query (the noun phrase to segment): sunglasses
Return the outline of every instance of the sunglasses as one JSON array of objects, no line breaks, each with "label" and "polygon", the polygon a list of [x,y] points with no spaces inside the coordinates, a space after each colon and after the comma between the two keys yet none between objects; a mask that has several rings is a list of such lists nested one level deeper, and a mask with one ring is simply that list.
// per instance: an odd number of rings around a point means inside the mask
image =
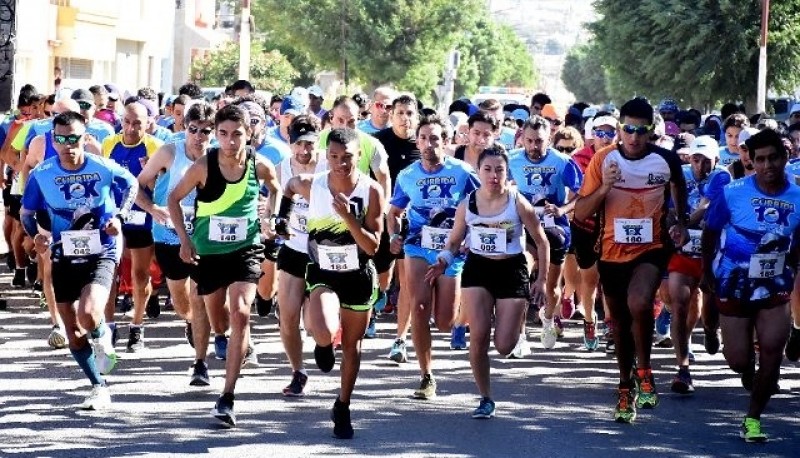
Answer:
[{"label": "sunglasses", "polygon": [[82,110],[88,110],[92,108],[93,104],[89,102],[83,101],[78,101],[79,108]]},{"label": "sunglasses", "polygon": [[593,131],[594,137],[600,139],[612,139],[616,136],[614,131],[607,131],[600,129],[598,129]]},{"label": "sunglasses", "polygon": [[258,118],[251,118],[250,121],[251,126],[255,126],[259,124],[262,120]]},{"label": "sunglasses", "polygon": [[576,148],[573,146],[554,146],[556,147],[554,148],[560,152],[568,154],[573,152]]},{"label": "sunglasses", "polygon": [[78,143],[82,138],[84,134],[78,134],[62,135],[54,134],[53,137],[56,144],[65,145],[74,145]]},{"label": "sunglasses", "polygon": [[562,123],[562,121],[557,119],[544,118],[547,119],[552,125],[556,126],[560,126]]},{"label": "sunglasses", "polygon": [[373,104],[376,108],[384,110],[386,110],[389,106],[388,104],[381,102],[374,102]]},{"label": "sunglasses", "polygon": [[212,128],[208,128],[200,129],[195,126],[191,125],[187,127],[187,131],[191,134],[197,134],[198,132],[205,136],[209,136],[212,134],[213,130]]},{"label": "sunglasses", "polygon": [[621,129],[628,134],[645,135],[652,131],[654,125],[643,125],[641,126],[629,124],[620,124]]}]

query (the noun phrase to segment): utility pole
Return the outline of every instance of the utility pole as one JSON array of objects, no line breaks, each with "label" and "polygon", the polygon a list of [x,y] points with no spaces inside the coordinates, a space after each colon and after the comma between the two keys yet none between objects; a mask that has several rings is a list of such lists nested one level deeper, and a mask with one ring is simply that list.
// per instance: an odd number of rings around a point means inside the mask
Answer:
[{"label": "utility pole", "polygon": [[249,71],[251,55],[250,48],[251,43],[250,24],[250,0],[242,0],[241,16],[239,36],[239,59],[238,78],[242,80],[249,80]]},{"label": "utility pole", "polygon": [[340,25],[341,29],[340,44],[340,50],[342,62],[342,72],[345,89],[345,93],[349,93],[349,77],[348,64],[346,52],[347,34],[346,28],[347,8],[347,0],[342,0],[341,5]]},{"label": "utility pole", "polygon": [[759,113],[766,113],[767,75],[767,42],[769,14],[770,0],[761,0],[762,10],[762,14],[760,42],[758,66],[757,93],[757,109]]}]

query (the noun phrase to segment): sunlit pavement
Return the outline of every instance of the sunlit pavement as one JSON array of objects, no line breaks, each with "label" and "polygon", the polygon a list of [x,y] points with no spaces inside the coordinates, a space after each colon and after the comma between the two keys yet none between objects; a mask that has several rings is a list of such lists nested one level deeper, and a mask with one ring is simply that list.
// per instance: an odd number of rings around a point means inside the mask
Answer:
[{"label": "sunlit pavement", "polygon": [[[349,441],[332,439],[329,416],[339,383],[338,367],[325,376],[314,367],[312,339],[305,340],[308,394],[302,399],[285,399],[280,393],[291,377],[279,339],[276,319],[252,318],[261,368],[244,370],[236,391],[237,428],[221,429],[209,414],[223,384],[223,362],[208,356],[213,385],[203,390],[188,385],[193,352],[183,337],[183,323],[170,311],[146,323],[146,350],[135,354],[124,353],[128,326],[120,327],[119,366],[109,378],[114,405],[110,411],[99,413],[76,411],[88,391],[87,382],[67,350],[50,350],[46,342],[49,331],[47,315],[28,290],[3,291],[9,309],[0,312],[0,456],[104,457],[109,456],[320,456],[343,455],[380,456],[523,456],[590,457],[635,455],[662,456],[796,456],[800,427],[798,393],[800,389],[800,368],[785,362],[780,394],[771,401],[762,423],[771,440],[767,445],[746,445],[738,436],[738,426],[747,407],[748,396],[719,354],[711,357],[702,350],[702,334],[694,335],[696,362],[692,369],[697,393],[685,398],[668,392],[674,370],[671,350],[654,350],[654,369],[662,403],[653,411],[640,410],[635,425],[619,425],[610,420],[614,402],[616,369],[611,357],[601,352],[590,353],[581,349],[581,327],[574,321],[554,350],[545,351],[538,342],[538,328],[528,326],[534,354],[522,360],[505,360],[492,351],[492,377],[498,417],[490,420],[474,420],[469,416],[478,403],[466,352],[449,350],[449,336],[435,334],[434,373],[439,385],[439,397],[429,401],[412,400],[411,394],[418,384],[418,368],[414,359],[400,367],[385,358],[393,340],[394,317],[380,317],[378,339],[364,341],[364,355],[351,411],[357,436]],[[9,274],[2,274],[0,282],[10,284]]]}]

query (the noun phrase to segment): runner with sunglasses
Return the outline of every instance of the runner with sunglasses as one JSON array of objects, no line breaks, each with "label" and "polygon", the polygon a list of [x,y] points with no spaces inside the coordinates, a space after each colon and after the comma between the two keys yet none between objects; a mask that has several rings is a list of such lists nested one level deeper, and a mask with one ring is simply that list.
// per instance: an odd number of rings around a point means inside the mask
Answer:
[{"label": "runner with sunglasses", "polygon": [[[616,322],[614,335],[620,380],[614,416],[616,421],[629,423],[635,420],[636,408],[653,408],[659,403],[650,363],[654,325],[653,302],[674,243],[682,247],[688,240],[686,229],[686,186],[679,157],[675,153],[649,144],[649,138],[653,128],[653,108],[643,99],[633,99],[621,107],[620,143],[594,154],[588,167],[575,209],[575,218],[583,221],[598,212],[601,224],[600,280],[608,307]],[[671,195],[679,219],[673,227],[667,227],[667,203]]]},{"label": "runner with sunglasses", "polygon": [[391,108],[391,103],[397,95],[395,91],[388,87],[377,87],[373,93],[372,100],[369,105],[369,117],[358,122],[357,129],[368,134],[374,134],[390,126]]},{"label": "runner with sunglasses", "polygon": [[[213,132],[214,110],[207,102],[199,101],[191,105],[185,116],[180,118],[186,125],[185,140],[164,145],[150,158],[137,179],[142,192],[137,195],[136,203],[153,217],[153,236],[155,244],[155,257],[165,277],[176,314],[185,320],[185,336],[195,352],[195,359],[192,367],[193,371],[189,384],[193,386],[209,386],[208,368],[205,362],[210,334],[210,325],[203,301],[197,294],[197,285],[189,280],[193,265],[184,262],[180,256],[180,241],[167,209],[167,198],[193,163],[206,154]],[[181,201],[188,234],[192,232],[196,193],[192,192]],[[228,324],[217,323],[223,335]]]},{"label": "runner with sunglasses", "polygon": [[[522,142],[523,148],[510,152],[509,175],[519,190],[536,211],[547,239],[549,248],[549,264],[536,264],[540,275],[546,275],[547,281],[545,288],[546,304],[539,310],[542,324],[541,343],[548,350],[554,347],[558,336],[554,314],[556,305],[561,302],[561,278],[563,265],[571,239],[568,215],[573,211],[576,198],[582,182],[582,174],[577,165],[569,156],[550,148],[550,123],[543,116],[533,115],[523,125]],[[528,252],[532,256],[538,251],[529,233],[527,238]]]}]

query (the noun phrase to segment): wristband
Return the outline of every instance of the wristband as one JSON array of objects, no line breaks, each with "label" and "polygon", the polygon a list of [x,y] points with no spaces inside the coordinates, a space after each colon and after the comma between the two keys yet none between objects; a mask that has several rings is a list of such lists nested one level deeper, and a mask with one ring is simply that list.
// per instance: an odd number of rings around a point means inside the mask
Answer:
[{"label": "wristband", "polygon": [[440,251],[437,256],[437,261],[440,261],[438,260],[444,261],[447,266],[450,266],[454,260],[454,256],[453,253],[448,250],[444,250]]}]

